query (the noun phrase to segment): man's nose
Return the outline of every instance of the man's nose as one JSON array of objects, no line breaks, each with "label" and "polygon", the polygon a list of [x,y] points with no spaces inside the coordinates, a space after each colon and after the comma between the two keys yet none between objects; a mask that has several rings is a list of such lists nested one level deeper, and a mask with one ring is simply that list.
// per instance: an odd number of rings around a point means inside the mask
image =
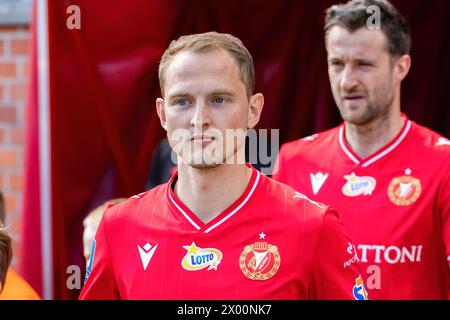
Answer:
[{"label": "man's nose", "polygon": [[210,124],[210,111],[208,106],[206,102],[201,101],[196,103],[194,108],[194,112],[191,119],[191,125],[196,128],[202,128]]},{"label": "man's nose", "polygon": [[340,85],[341,89],[345,92],[349,92],[353,90],[354,88],[358,86],[358,79],[355,72],[351,66],[346,66],[343,71],[342,76],[340,80]]}]

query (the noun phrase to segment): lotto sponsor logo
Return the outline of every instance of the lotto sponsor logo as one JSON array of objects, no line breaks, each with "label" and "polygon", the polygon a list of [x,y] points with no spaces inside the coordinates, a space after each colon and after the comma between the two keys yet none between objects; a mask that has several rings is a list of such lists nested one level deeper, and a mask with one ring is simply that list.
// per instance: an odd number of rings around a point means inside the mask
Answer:
[{"label": "lotto sponsor logo", "polygon": [[363,176],[359,177],[353,172],[349,175],[345,175],[344,177],[347,181],[342,188],[343,194],[349,197],[354,197],[362,195],[371,195],[376,187],[376,181],[373,177],[367,176]]},{"label": "lotto sponsor logo", "polygon": [[361,263],[385,263],[392,264],[412,262],[413,263],[420,262],[421,260],[423,245],[415,245],[399,247],[395,246],[374,245],[358,244],[358,250],[360,250]]},{"label": "lotto sponsor logo", "polygon": [[213,269],[217,271],[217,268],[221,261],[223,256],[222,252],[220,250],[213,248],[201,248],[197,246],[193,241],[192,244],[187,246],[182,247],[188,251],[182,260],[182,267],[186,270],[191,271],[195,271],[207,268],[208,271]]}]

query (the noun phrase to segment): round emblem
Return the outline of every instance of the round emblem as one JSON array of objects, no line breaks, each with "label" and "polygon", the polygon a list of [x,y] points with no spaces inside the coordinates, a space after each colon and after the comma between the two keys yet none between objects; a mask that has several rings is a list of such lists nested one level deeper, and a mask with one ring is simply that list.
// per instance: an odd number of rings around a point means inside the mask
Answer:
[{"label": "round emblem", "polygon": [[251,280],[267,280],[274,276],[280,266],[280,257],[277,246],[268,244],[267,242],[255,242],[254,244],[246,246],[241,254],[239,261],[241,272]]},{"label": "round emblem", "polygon": [[410,205],[416,201],[419,197],[421,193],[422,189],[420,180],[410,176],[402,176],[393,179],[390,184],[388,188],[388,194],[389,198],[395,205],[400,206],[406,206]]}]

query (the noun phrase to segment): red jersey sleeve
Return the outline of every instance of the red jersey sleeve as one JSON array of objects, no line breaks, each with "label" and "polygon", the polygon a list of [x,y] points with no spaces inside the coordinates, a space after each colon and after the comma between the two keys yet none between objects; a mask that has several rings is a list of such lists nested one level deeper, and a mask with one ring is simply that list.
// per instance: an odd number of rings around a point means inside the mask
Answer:
[{"label": "red jersey sleeve", "polygon": [[285,151],[285,145],[283,145],[280,149],[276,159],[272,175],[271,177],[276,180],[280,182],[287,183],[286,170],[284,151]]},{"label": "red jersey sleeve", "polygon": [[102,219],[96,234],[92,249],[91,256],[86,273],[86,278],[85,283],[79,297],[80,300],[109,300],[120,299],[120,296],[115,277],[111,264],[109,254],[105,222],[106,219]]},{"label": "red jersey sleeve", "polygon": [[368,296],[362,279],[356,249],[352,241],[349,237],[338,217],[337,212],[332,209],[328,209],[324,216],[319,235],[312,263],[312,285],[310,289],[310,298],[324,300],[367,300]]},{"label": "red jersey sleeve", "polygon": [[[446,258],[448,263],[449,269],[447,270],[450,275],[450,160],[446,170],[444,170],[446,176],[440,190],[438,209],[439,211],[442,228],[442,236],[444,241]],[[450,301],[450,288],[447,288],[447,296]]]}]

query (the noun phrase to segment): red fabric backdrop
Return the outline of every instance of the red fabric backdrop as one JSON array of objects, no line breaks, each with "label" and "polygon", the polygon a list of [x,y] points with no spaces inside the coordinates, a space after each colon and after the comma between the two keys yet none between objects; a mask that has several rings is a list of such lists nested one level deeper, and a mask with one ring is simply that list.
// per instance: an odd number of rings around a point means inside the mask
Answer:
[{"label": "red fabric backdrop", "polygon": [[[85,268],[82,253],[82,220],[89,210],[111,197],[131,195],[143,191],[153,148],[164,135],[156,115],[154,103],[159,94],[157,71],[159,58],[171,40],[181,35],[214,30],[233,34],[241,38],[254,57],[258,90],[264,93],[266,101],[259,128],[280,128],[281,143],[337,125],[340,119],[329,88],[322,28],[325,8],[338,1],[324,0],[320,1],[202,0],[134,0],[126,3],[118,0],[49,1],[49,21],[52,188],[54,273],[55,298],[76,298],[79,291],[66,289],[66,267],[75,264]],[[413,64],[411,72],[404,84],[402,110],[420,124],[426,125],[446,136],[450,134],[450,2],[443,0],[424,1],[420,0],[393,1],[410,22],[413,36]],[[34,64],[27,124],[26,176],[21,266],[21,273],[41,292],[39,224],[37,156],[37,122],[36,64]],[[77,4],[81,10],[81,30],[66,29],[67,6]]]}]

